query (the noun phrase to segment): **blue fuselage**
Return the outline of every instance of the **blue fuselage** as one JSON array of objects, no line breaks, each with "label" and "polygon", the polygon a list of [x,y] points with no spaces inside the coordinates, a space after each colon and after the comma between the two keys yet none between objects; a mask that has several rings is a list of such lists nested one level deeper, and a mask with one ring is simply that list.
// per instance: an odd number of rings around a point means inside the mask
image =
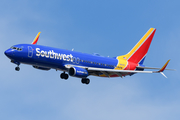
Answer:
[{"label": "blue fuselage", "polygon": [[118,64],[118,60],[114,58],[112,58],[100,56],[78,52],[67,50],[56,48],[46,46],[29,44],[17,44],[19,45],[15,45],[9,49],[5,51],[6,56],[7,56],[16,64],[21,64],[19,63],[27,64],[40,67],[57,69],[58,70],[67,71],[65,65],[71,65],[88,67],[103,68],[114,69],[117,64]]}]

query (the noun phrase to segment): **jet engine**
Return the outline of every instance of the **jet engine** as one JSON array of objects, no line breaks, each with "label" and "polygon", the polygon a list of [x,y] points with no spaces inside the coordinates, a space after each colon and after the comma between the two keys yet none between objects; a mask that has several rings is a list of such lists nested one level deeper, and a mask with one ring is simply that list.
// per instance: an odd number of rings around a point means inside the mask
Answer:
[{"label": "jet engine", "polygon": [[88,71],[86,69],[78,67],[71,67],[69,70],[69,75],[72,76],[83,78],[86,78],[88,75]]}]

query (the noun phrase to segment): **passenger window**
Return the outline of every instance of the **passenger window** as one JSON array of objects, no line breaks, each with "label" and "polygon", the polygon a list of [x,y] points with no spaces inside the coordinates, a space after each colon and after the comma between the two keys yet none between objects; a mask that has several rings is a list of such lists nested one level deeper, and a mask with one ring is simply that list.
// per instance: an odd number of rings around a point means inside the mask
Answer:
[{"label": "passenger window", "polygon": [[22,48],[19,48],[12,46],[11,49],[16,49],[14,50],[22,51]]}]

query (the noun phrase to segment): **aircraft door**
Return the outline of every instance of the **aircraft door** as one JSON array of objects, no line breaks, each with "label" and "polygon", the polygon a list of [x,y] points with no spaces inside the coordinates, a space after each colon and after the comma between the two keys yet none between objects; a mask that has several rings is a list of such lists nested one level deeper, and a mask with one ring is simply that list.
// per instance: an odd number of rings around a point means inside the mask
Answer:
[{"label": "aircraft door", "polygon": [[33,48],[30,46],[28,46],[28,57],[31,58],[32,58],[33,54]]}]

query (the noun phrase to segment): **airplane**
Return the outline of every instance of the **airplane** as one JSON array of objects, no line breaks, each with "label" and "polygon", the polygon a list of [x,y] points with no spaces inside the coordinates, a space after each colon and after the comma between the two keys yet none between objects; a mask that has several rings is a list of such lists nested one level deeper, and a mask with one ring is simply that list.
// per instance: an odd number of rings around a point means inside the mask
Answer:
[{"label": "airplane", "polygon": [[[38,33],[34,40],[31,44],[20,44],[14,45],[10,48],[5,51],[4,53],[11,61],[13,63],[17,65],[15,68],[16,72],[20,70],[19,64],[25,64],[32,65],[34,68],[42,70],[48,70],[53,69],[61,71],[64,71],[60,74],[60,78],[66,80],[70,77],[69,76],[81,78],[81,82],[84,84],[89,84],[90,82],[89,78],[86,78],[91,75],[93,76],[106,77],[112,78],[113,77],[120,77],[122,78],[128,75],[130,76],[136,73],[161,73],[164,77],[168,78],[164,75],[163,71],[166,70],[171,70],[166,68],[170,60],[167,61],[162,68],[158,68],[146,67],[143,63],[145,59],[152,40],[156,31],[156,29],[154,28],[150,28],[146,33],[132,49],[126,54],[121,56],[113,57],[115,58],[105,57],[98,54],[89,54],[85,53],[77,52],[73,50],[68,50],[50,47],[47,46],[37,45],[38,40],[41,32]],[[155,71],[144,71],[144,69],[158,69]]]}]

